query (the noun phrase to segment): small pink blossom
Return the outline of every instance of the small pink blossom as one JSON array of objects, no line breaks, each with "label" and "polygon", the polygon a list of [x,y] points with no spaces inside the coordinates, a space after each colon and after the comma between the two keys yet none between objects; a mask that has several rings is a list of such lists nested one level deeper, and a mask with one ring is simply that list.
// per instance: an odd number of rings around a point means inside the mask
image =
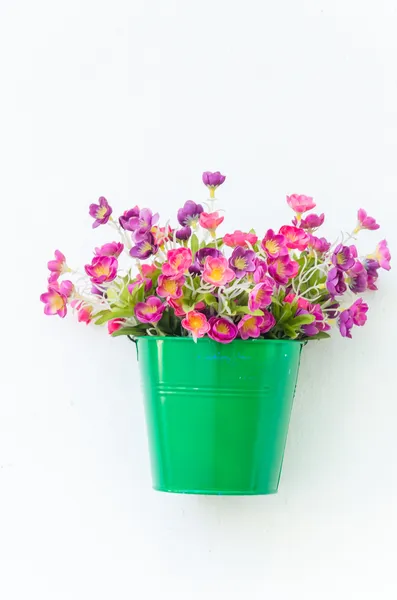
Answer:
[{"label": "small pink blossom", "polygon": [[295,261],[289,259],[291,258],[287,255],[285,256],[281,256],[272,261],[269,265],[269,275],[278,283],[282,285],[287,284],[289,280],[295,277],[299,271],[299,264]]},{"label": "small pink blossom", "polygon": [[111,242],[103,245],[103,246],[95,248],[95,256],[111,256],[117,258],[119,257],[124,248],[123,244],[119,242]]},{"label": "small pink blossom", "polygon": [[122,319],[113,319],[109,321],[108,320],[107,326],[108,328],[108,332],[110,335],[122,328],[126,320]]},{"label": "small pink blossom", "polygon": [[162,273],[168,277],[174,277],[178,278],[187,272],[192,263],[192,254],[190,249],[186,248],[176,248],[178,249],[169,250],[167,254],[167,261],[162,266]]},{"label": "small pink blossom", "polygon": [[205,229],[209,230],[213,235],[217,228],[224,220],[224,216],[220,216],[218,212],[208,213],[203,211],[200,215],[199,224]]},{"label": "small pink blossom", "polygon": [[150,296],[145,302],[140,302],[135,305],[135,315],[138,320],[143,323],[150,323],[154,324],[158,322],[162,317],[163,312],[165,308],[165,304],[162,303],[160,299],[154,296]]},{"label": "small pink blossom", "polygon": [[47,315],[57,315],[64,319],[67,313],[67,300],[73,290],[73,284],[69,281],[64,281],[59,285],[53,286],[49,284],[48,291],[40,296],[40,300],[45,304],[44,309],[44,313]]},{"label": "small pink blossom", "polygon": [[112,213],[112,209],[109,205],[105,197],[100,197],[98,203],[99,204],[91,204],[89,208],[89,215],[95,219],[92,227],[95,228],[102,224],[106,224],[109,220]]},{"label": "small pink blossom", "polygon": [[186,318],[182,320],[182,325],[184,328],[192,333],[193,338],[200,338],[204,336],[209,330],[210,326],[205,315],[196,311],[192,311],[186,314]]},{"label": "small pink blossom", "polygon": [[364,302],[362,298],[358,298],[360,299],[356,300],[349,310],[352,318],[355,325],[359,326],[363,326],[366,322],[367,318],[366,314],[368,310],[368,305]]},{"label": "small pink blossom", "polygon": [[238,333],[238,328],[232,321],[227,318],[223,317],[210,317],[209,324],[210,328],[208,332],[208,336],[215,341],[222,343],[230,343],[237,337]]},{"label": "small pink blossom", "polygon": [[254,282],[257,284],[265,280],[268,269],[267,263],[264,261],[260,259],[256,259],[255,262],[255,268],[256,266],[253,276]]},{"label": "small pink blossom", "polygon": [[55,259],[48,262],[47,266],[51,273],[49,279],[49,283],[53,283],[55,281],[63,274],[71,271],[66,264],[66,260],[64,255],[58,250],[55,250]]},{"label": "small pink blossom", "polygon": [[87,325],[91,322],[92,318],[92,312],[93,308],[90,306],[84,306],[78,310],[78,321],[86,323]]},{"label": "small pink blossom", "polygon": [[297,227],[285,225],[280,228],[279,233],[285,237],[287,247],[291,249],[297,249],[301,251],[305,250],[307,248],[310,239],[308,234],[302,229]]},{"label": "small pink blossom", "polygon": [[382,240],[382,241],[378,243],[374,255],[367,258],[372,258],[378,261],[380,267],[386,270],[390,270],[391,266],[390,265],[391,255],[386,240]]},{"label": "small pink blossom", "polygon": [[299,215],[300,215],[314,208],[316,205],[312,197],[307,196],[303,195],[294,194],[286,197],[288,205]]},{"label": "small pink blossom", "polygon": [[259,238],[254,234],[252,233],[245,233],[239,230],[234,231],[236,232],[230,234],[226,234],[223,238],[224,244],[228,246],[233,248],[237,246],[248,247],[247,242],[252,246],[254,246]]},{"label": "small pink blossom", "polygon": [[182,288],[185,282],[184,276],[178,277],[179,278],[172,277],[168,277],[164,275],[160,275],[158,279],[158,286],[156,291],[157,295],[161,297],[168,298],[176,299],[181,297],[183,293]]},{"label": "small pink blossom", "polygon": [[292,222],[294,226],[298,226],[303,229],[311,232],[320,227],[324,222],[325,216],[323,212],[321,215],[311,214],[306,217],[307,218],[301,219],[298,223],[298,220],[295,216]]},{"label": "small pink blossom", "polygon": [[261,334],[261,328],[264,324],[264,319],[262,316],[244,315],[238,324],[238,328],[239,332],[241,338],[245,340],[249,338],[258,338]]},{"label": "small pink blossom", "polygon": [[270,259],[275,259],[279,257],[288,255],[288,249],[286,244],[286,240],[285,236],[281,234],[277,234],[270,228],[266,233],[265,237],[262,241],[262,247],[265,251],[267,255]]},{"label": "small pink blossom", "polygon": [[202,276],[203,280],[206,282],[216,286],[224,286],[235,278],[235,274],[233,270],[229,268],[229,264],[227,259],[223,257],[218,257],[214,258],[210,256],[207,256],[204,266],[204,270]]},{"label": "small pink blossom", "polygon": [[118,265],[117,259],[112,256],[95,256],[92,260],[91,265],[85,265],[85,270],[87,274],[91,279],[94,284],[100,284],[107,283],[115,279],[117,275],[117,271]]},{"label": "small pink blossom", "polygon": [[255,286],[249,294],[248,305],[250,310],[253,311],[265,308],[271,304],[274,287],[274,282],[267,276],[266,279],[260,283]]},{"label": "small pink blossom", "polygon": [[319,238],[315,236],[311,235],[310,234],[309,241],[309,247],[313,249],[316,253],[322,254],[327,253],[331,246],[331,243],[327,241],[325,237]]},{"label": "small pink blossom", "polygon": [[275,325],[276,324],[276,320],[273,314],[267,311],[264,311],[264,313],[262,317],[263,319],[263,323],[261,327],[261,333],[262,335],[266,333],[272,329]]},{"label": "small pink blossom", "polygon": [[357,225],[353,233],[358,233],[361,229],[373,230],[377,230],[380,226],[376,222],[376,220],[372,217],[368,216],[367,212],[363,209],[361,207],[358,211],[357,219],[358,217]]}]

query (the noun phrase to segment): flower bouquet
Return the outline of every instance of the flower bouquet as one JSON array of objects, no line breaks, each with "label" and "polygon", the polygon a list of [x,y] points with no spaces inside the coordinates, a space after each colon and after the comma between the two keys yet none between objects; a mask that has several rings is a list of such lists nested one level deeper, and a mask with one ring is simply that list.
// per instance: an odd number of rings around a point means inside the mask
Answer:
[{"label": "flower bouquet", "polygon": [[137,343],[144,388],[154,488],[165,491],[238,494],[272,493],[277,490],[302,346],[309,340],[328,338],[335,323],[343,337],[351,338],[353,326],[363,326],[367,319],[368,306],[360,295],[368,290],[376,290],[379,269],[390,270],[390,254],[386,241],[382,240],[371,255],[360,257],[355,242],[361,229],[376,230],[380,227],[363,209],[359,210],[355,228],[333,244],[317,233],[324,221],[324,214],[307,213],[316,207],[312,197],[293,194],[286,199],[294,214],[292,222],[278,229],[218,234],[225,216],[217,206],[216,191],[226,180],[219,172],[204,172],[202,178],[210,197],[200,205],[190,199],[177,212],[177,227],[169,222],[159,224],[159,215],[137,205],[114,220],[113,210],[104,197],[89,208],[94,228],[106,224],[119,234],[119,241],[113,241],[95,249],[93,257],[81,273],[68,266],[64,255],[56,249],[54,259],[47,264],[50,271],[47,292],[41,295],[45,314],[64,317],[69,306],[81,322],[106,326],[112,337],[126,335]]}]

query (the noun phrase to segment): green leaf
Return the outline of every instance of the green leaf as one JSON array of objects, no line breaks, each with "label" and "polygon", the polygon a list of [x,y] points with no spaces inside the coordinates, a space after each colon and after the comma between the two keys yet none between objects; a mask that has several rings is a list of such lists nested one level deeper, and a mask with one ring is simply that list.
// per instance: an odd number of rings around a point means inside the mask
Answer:
[{"label": "green leaf", "polygon": [[293,318],[288,323],[289,326],[295,329],[300,328],[305,325],[309,325],[310,324],[315,320],[315,316],[310,314],[304,314]]},{"label": "green leaf", "polygon": [[97,315],[94,316],[93,319],[96,319],[95,322],[96,325],[101,325],[113,319],[122,318],[128,318],[133,316],[132,308],[123,308],[125,309],[114,310],[102,311],[102,315],[97,320]]},{"label": "green leaf", "polygon": [[213,295],[208,293],[209,294],[205,294],[202,298],[202,301],[208,306],[218,306],[218,301]]},{"label": "green leaf", "polygon": [[260,309],[256,310],[250,310],[248,306],[236,306],[234,310],[236,315],[237,314],[242,314],[254,316],[261,316],[265,313]]},{"label": "green leaf", "polygon": [[196,234],[193,234],[190,241],[192,254],[193,254],[193,259],[195,254],[197,252],[200,246],[199,241],[199,240]]},{"label": "green leaf", "polygon": [[136,337],[138,337],[146,335],[146,331],[147,327],[143,329],[140,325],[136,327],[126,327],[119,329],[112,333],[112,337],[116,337],[124,335],[128,335]]},{"label": "green leaf", "polygon": [[308,340],[317,340],[326,339],[332,337],[328,333],[320,331],[319,333],[314,336],[311,336],[306,339]]},{"label": "green leaf", "polygon": [[296,339],[298,336],[298,332],[295,331],[295,329],[286,324],[284,328],[285,335],[286,335],[292,339]]}]

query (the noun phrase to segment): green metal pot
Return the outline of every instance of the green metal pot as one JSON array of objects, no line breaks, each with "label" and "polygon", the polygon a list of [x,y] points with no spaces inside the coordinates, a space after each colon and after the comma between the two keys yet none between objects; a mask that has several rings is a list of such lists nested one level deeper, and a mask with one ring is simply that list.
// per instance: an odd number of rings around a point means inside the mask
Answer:
[{"label": "green metal pot", "polygon": [[154,489],[166,492],[227,495],[247,495],[277,493],[303,342],[270,340],[236,340],[226,346],[206,338],[194,342],[191,338],[163,337],[140,337],[136,342],[143,386]]}]

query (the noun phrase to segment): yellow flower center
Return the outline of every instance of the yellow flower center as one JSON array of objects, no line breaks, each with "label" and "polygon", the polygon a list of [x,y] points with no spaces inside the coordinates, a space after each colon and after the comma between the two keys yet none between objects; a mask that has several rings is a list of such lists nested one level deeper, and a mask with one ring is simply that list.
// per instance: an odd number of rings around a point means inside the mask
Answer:
[{"label": "yellow flower center", "polygon": [[190,322],[190,326],[194,329],[200,329],[202,325],[202,318],[198,316],[192,316],[194,317],[190,317],[189,322]]},{"label": "yellow flower center", "polygon": [[279,250],[279,246],[278,243],[273,240],[270,240],[266,242],[266,247],[269,251],[271,254],[275,254]]},{"label": "yellow flower center", "polygon": [[238,270],[242,270],[246,269],[247,265],[246,259],[243,257],[238,257],[234,262],[235,266]]},{"label": "yellow flower center", "polygon": [[211,279],[215,281],[219,281],[223,278],[224,272],[224,271],[221,267],[217,267],[213,269],[211,273]]},{"label": "yellow flower center", "polygon": [[96,275],[100,276],[105,275],[105,276],[109,274],[108,268],[102,265],[100,265],[96,267],[95,270]]},{"label": "yellow flower center", "polygon": [[229,332],[229,326],[225,323],[220,323],[217,328],[218,332],[219,333],[224,334],[228,334]]},{"label": "yellow flower center", "polygon": [[51,307],[57,311],[63,308],[64,304],[64,302],[62,298],[59,294],[55,294],[51,300]]},{"label": "yellow flower center", "polygon": [[102,219],[105,215],[107,211],[107,208],[104,206],[98,209],[96,213],[96,218],[98,219]]}]

